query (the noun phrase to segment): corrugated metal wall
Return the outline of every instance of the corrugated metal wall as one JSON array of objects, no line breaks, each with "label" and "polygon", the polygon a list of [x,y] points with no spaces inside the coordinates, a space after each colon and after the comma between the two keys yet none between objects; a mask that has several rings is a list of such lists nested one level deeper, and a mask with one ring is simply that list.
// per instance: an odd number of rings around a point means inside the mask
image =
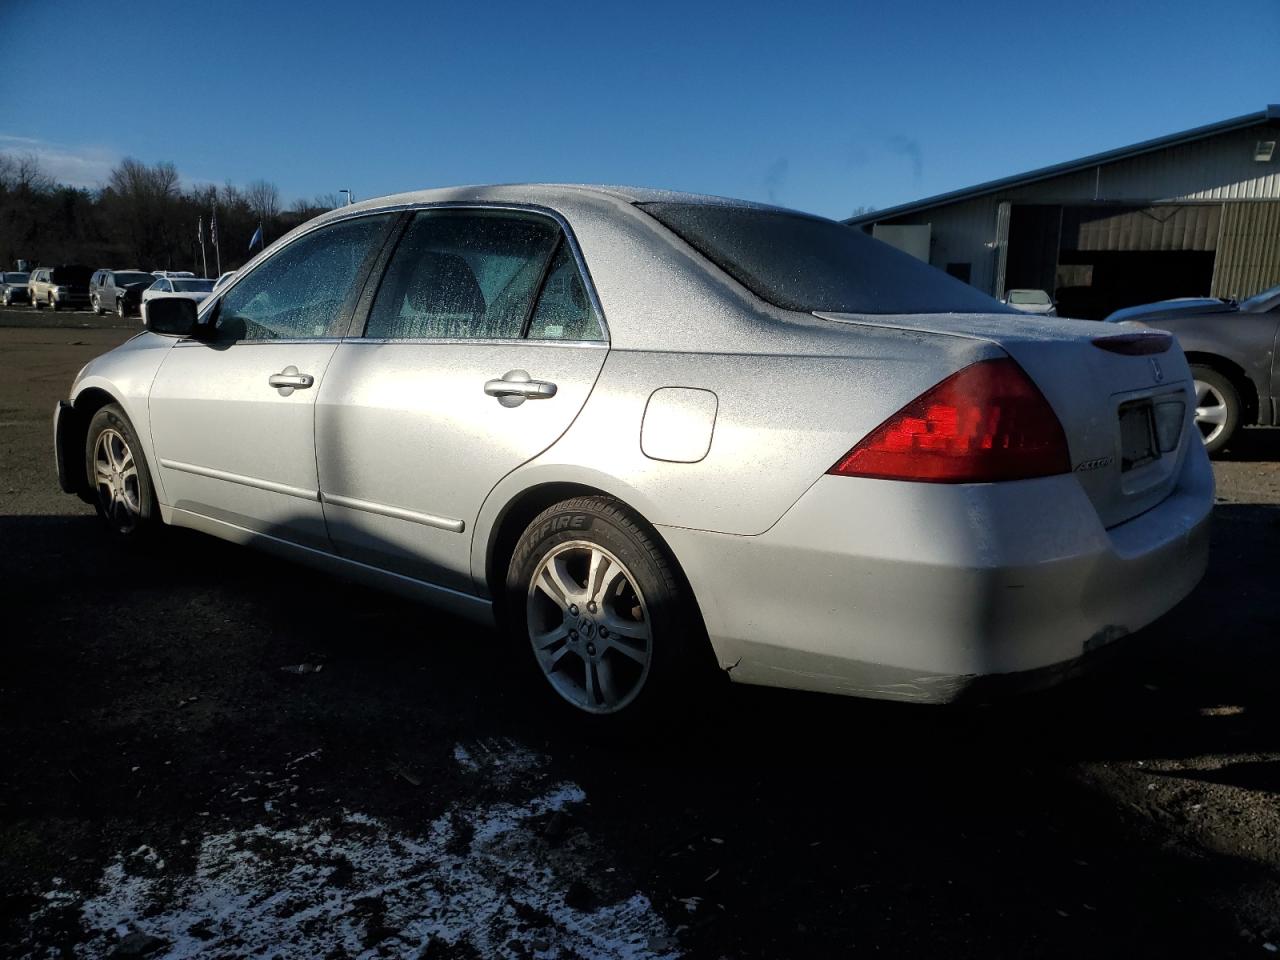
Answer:
[{"label": "corrugated metal wall", "polygon": [[1223,205],[1224,213],[1211,292],[1212,296],[1243,298],[1280,283],[1280,201],[1250,203],[1229,203]]},{"label": "corrugated metal wall", "polygon": [[1216,248],[1219,236],[1222,204],[1214,203],[1188,205],[1166,204],[1134,210],[1106,212],[1090,207],[1064,207],[1062,216],[1061,243],[1063,248],[1085,251],[1210,251]]},{"label": "corrugated metal wall", "polygon": [[922,210],[884,222],[897,224],[932,223],[933,237],[930,263],[943,269],[949,263],[971,263],[971,283],[990,293],[995,280],[996,217],[999,203],[1088,203],[1096,201],[1140,206],[1169,201],[1229,201],[1224,205],[1210,203],[1180,216],[1192,219],[1173,222],[1155,249],[1169,249],[1177,230],[1190,230],[1190,249],[1213,249],[1206,209],[1218,210],[1225,230],[1233,222],[1242,233],[1224,260],[1221,285],[1215,278],[1215,288],[1263,289],[1254,278],[1274,277],[1271,258],[1280,257],[1280,233],[1268,215],[1243,212],[1255,200],[1280,200],[1280,149],[1269,163],[1252,159],[1258,140],[1280,139],[1280,127],[1260,125],[1197,142],[1185,144],[984,196]]}]

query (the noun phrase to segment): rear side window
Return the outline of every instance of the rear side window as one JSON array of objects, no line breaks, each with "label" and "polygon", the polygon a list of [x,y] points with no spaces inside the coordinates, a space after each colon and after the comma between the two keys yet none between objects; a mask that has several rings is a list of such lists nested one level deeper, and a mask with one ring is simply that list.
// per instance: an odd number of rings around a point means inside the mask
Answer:
[{"label": "rear side window", "polygon": [[580,272],[567,242],[562,240],[548,271],[540,297],[531,318],[527,335],[529,339],[549,340],[597,341],[603,339],[598,318],[589,298]]},{"label": "rear side window", "polygon": [[425,211],[417,214],[400,240],[375,297],[365,332],[366,339],[518,339],[560,235],[559,226],[546,218],[493,211]]},{"label": "rear side window", "polygon": [[1016,312],[970,286],[851,227],[827,219],[796,213],[729,205],[658,202],[638,205],[645,211],[761,299],[787,310],[880,314],[968,312]]},{"label": "rear side window", "polygon": [[357,291],[353,288],[366,260],[377,247],[390,221],[389,213],[354,218],[322,227],[295,241],[262,263],[226,293],[217,309],[215,340],[257,340],[302,339],[342,335]]}]

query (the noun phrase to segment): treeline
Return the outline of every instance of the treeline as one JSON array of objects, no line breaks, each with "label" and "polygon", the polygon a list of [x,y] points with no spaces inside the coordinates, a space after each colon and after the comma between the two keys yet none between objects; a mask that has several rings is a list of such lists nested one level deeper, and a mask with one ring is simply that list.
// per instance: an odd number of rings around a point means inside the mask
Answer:
[{"label": "treeline", "polygon": [[0,269],[14,270],[19,259],[33,266],[79,263],[92,267],[191,270],[200,275],[203,269],[196,225],[203,218],[209,275],[217,269],[215,251],[209,235],[211,215],[215,209],[222,270],[236,269],[250,258],[249,242],[261,222],[267,244],[301,222],[340,204],[336,194],[324,195],[282,209],[278,187],[262,179],[240,188],[234,185],[183,187],[174,164],[165,162],[149,165],[128,157],[112,170],[104,187],[95,191],[58,183],[44,171],[35,155],[0,153]]}]

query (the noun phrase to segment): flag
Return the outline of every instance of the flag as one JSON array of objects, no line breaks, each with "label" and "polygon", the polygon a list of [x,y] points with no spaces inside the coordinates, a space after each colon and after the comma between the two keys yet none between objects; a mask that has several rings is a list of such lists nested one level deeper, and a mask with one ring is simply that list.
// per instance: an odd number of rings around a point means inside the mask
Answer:
[{"label": "flag", "polygon": [[216,211],[216,208],[212,213],[211,219],[210,232],[211,243],[216,247],[218,246]]},{"label": "flag", "polygon": [[262,225],[260,222],[249,243],[249,251],[251,252],[254,245],[257,244],[261,247],[263,242]]}]

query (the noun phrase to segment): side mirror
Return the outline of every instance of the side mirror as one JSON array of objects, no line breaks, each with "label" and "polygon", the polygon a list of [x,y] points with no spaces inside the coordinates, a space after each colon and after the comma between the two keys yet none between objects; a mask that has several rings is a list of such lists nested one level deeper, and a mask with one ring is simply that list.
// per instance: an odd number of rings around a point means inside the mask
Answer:
[{"label": "side mirror", "polygon": [[187,337],[195,334],[197,323],[197,305],[190,299],[178,297],[159,297],[142,304],[142,317],[144,327],[153,333],[170,336]]}]

